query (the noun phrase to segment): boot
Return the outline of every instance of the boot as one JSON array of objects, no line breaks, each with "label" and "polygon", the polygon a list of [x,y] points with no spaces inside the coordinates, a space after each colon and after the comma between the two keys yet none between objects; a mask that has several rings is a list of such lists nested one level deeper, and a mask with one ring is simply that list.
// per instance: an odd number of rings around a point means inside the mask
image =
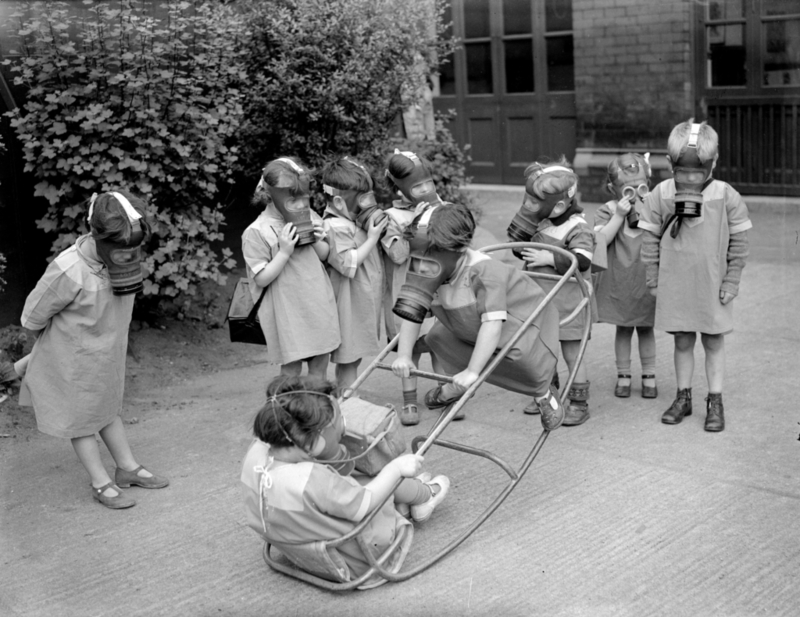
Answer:
[{"label": "boot", "polygon": [[684,389],[678,389],[676,398],[668,410],[662,415],[661,422],[667,424],[678,424],[682,421],[684,417],[692,414],[692,402],[691,387]]},{"label": "boot", "polygon": [[709,393],[706,399],[707,405],[707,416],[705,421],[704,430],[710,432],[719,432],[723,431],[725,427],[724,412],[721,393]]},{"label": "boot", "polygon": [[590,415],[588,409],[589,391],[590,381],[579,383],[573,383],[568,392],[568,396],[569,402],[562,425],[567,426],[576,426],[581,424],[588,420]]}]

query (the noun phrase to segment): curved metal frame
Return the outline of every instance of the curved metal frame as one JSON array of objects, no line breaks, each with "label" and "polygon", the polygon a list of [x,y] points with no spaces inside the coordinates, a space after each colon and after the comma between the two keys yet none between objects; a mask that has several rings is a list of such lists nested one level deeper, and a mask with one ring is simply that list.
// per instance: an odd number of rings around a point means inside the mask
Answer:
[{"label": "curved metal frame", "polygon": [[[516,343],[526,330],[552,300],[561,288],[568,283],[576,283],[583,296],[575,310],[560,322],[560,326],[572,322],[584,309],[590,314],[590,292],[578,269],[577,258],[567,250],[545,244],[529,242],[511,242],[482,247],[481,252],[487,253],[500,250],[530,248],[549,250],[570,259],[570,266],[563,276],[526,272],[530,277],[557,281],[555,285],[507,343],[493,358],[475,381],[452,407],[442,413],[426,436],[420,436],[412,439],[412,450],[422,455],[433,445],[488,459],[500,467],[509,477],[509,481],[493,502],[464,531],[425,562],[404,572],[390,572],[383,567],[384,563],[401,544],[405,537],[405,528],[377,559],[359,535],[392,494],[394,490],[363,520],[352,530],[340,538],[325,542],[326,547],[335,548],[355,538],[372,567],[358,578],[347,582],[336,583],[275,561],[271,556],[269,542],[265,543],[263,554],[266,563],[273,569],[331,591],[344,591],[356,588],[376,574],[388,581],[397,582],[409,579],[425,570],[450,553],[468,538],[503,502],[524,476],[544,444],[550,431],[543,429],[523,462],[516,470],[501,458],[486,450],[440,439],[440,435]],[[398,333],[345,392],[345,398],[350,397],[376,368],[391,371],[391,365],[381,362],[395,347],[400,339]],[[576,370],[583,358],[591,329],[591,317],[585,324],[575,364],[560,395],[562,405],[575,377]],[[413,369],[412,376],[435,380],[442,383],[452,383],[452,377]],[[398,480],[394,488],[398,487],[402,480]]]}]

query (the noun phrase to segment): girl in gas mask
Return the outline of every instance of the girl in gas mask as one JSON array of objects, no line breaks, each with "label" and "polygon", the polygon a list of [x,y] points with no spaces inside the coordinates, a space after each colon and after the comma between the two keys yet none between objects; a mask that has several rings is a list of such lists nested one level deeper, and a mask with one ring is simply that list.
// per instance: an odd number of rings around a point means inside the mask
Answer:
[{"label": "girl in gas mask", "polygon": [[[387,218],[375,210],[376,204],[371,176],[362,164],[348,156],[328,163],[322,170],[323,189],[327,202],[323,218],[331,249],[327,260],[328,269],[336,300],[342,343],[333,353],[331,359],[336,365],[336,378],[340,388],[348,388],[356,379],[362,357],[378,353],[383,286],[383,266],[377,244],[388,223]],[[377,216],[361,217],[369,211]]]},{"label": "girl in gas mask", "polygon": [[[75,244],[54,258],[26,301],[21,318],[22,326],[40,333],[30,355],[18,365],[24,374],[19,403],[33,405],[39,430],[50,435],[70,439],[77,455],[90,477],[93,498],[105,506],[114,509],[129,508],[137,503],[120,489],[134,485],[153,489],[167,487],[169,481],[148,471],[138,463],[131,451],[121,417],[129,326],[136,292],[142,289],[140,245],[149,235],[144,202],[127,191],[121,190],[93,196],[89,207],[88,220],[91,233],[79,237]],[[98,433],[117,464],[113,482],[104,466],[96,439]]]},{"label": "girl in gas mask", "polygon": [[[576,198],[578,177],[564,157],[560,161],[553,163],[533,163],[525,171],[526,182],[524,203],[508,229],[509,238],[514,241],[528,241],[548,244],[570,251],[577,259],[580,272],[591,289],[591,267],[595,243],[594,232],[582,215],[582,210]],[[558,330],[562,353],[569,368],[576,371],[574,382],[568,393],[569,403],[563,425],[568,426],[580,425],[588,419],[589,380],[585,364],[575,365],[586,320],[591,318],[582,310],[574,320]],[[525,261],[525,269],[532,272],[563,275],[570,267],[570,260],[547,250],[526,248],[517,255]],[[582,298],[580,291],[576,284],[568,284],[561,289],[554,300],[562,320],[572,313]],[[538,284],[548,291],[555,285],[555,281],[536,279]],[[524,409],[525,413],[538,413],[535,401]],[[592,296],[592,308],[594,313],[594,300]]]},{"label": "girl in gas mask", "polygon": [[[384,295],[384,316],[388,339],[394,338],[399,330],[401,321],[392,311],[406,277],[409,255],[409,241],[403,236],[417,214],[426,207],[441,203],[434,184],[430,161],[414,152],[396,150],[388,159],[385,174],[389,186],[399,198],[385,212],[389,219],[389,223],[380,243],[383,254],[386,280]],[[399,417],[403,425],[417,425],[420,419],[417,402],[417,378],[411,377],[402,380],[403,404]],[[423,325],[412,353],[412,360],[416,365],[423,353],[430,353],[434,372],[441,372],[438,362],[423,338],[433,325],[433,318],[428,318]]]},{"label": "girl in gas mask", "polygon": [[[430,310],[437,320],[425,339],[447,372],[453,375],[453,383],[437,386],[426,395],[426,404],[433,409],[445,409],[455,403],[476,380],[493,357],[510,339],[545,297],[543,290],[521,271],[470,248],[476,225],[468,208],[459,204],[443,203],[420,214],[410,228],[411,258],[407,277],[393,311],[403,318],[397,357],[392,366],[393,373],[402,378],[410,377],[409,371],[416,368],[411,356],[425,314]],[[558,352],[558,312],[549,304],[526,330],[516,344],[487,378],[487,382],[512,391],[533,396],[544,428],[551,431],[561,425],[565,411],[551,387]]]},{"label": "girl in gas mask", "polygon": [[310,172],[299,160],[292,157],[282,157],[268,163],[264,169],[251,203],[265,209],[242,235],[242,248],[254,302],[264,293],[258,316],[267,344],[268,359],[281,365],[281,374],[299,376],[306,361],[309,374],[322,377],[326,375],[330,354],[341,342],[334,293],[324,266],[329,251],[321,218],[310,209]]},{"label": "girl in gas mask", "polygon": [[629,153],[615,158],[609,165],[607,171],[607,188],[616,198],[602,205],[596,213],[594,228],[598,241],[607,244],[607,270],[597,273],[595,280],[598,315],[598,321],[616,325],[615,350],[617,381],[614,393],[616,397],[629,397],[631,393],[631,346],[634,329],[637,333],[642,372],[642,398],[655,398],[657,394],[655,375],[656,345],[654,331],[655,300],[645,285],[645,267],[640,256],[643,230],[638,228],[638,218],[643,206],[643,198],[648,194],[651,172],[648,155]]}]

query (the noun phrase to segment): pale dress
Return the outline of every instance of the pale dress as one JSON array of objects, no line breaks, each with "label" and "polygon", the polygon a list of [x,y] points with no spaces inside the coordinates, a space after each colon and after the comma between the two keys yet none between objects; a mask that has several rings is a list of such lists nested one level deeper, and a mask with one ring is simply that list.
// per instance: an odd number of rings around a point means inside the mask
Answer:
[{"label": "pale dress", "polygon": [[[593,231],[581,214],[574,214],[565,221],[555,226],[549,219],[542,222],[531,241],[555,246],[585,257],[591,261],[594,251],[595,237]],[[577,283],[568,282],[560,290],[553,301],[562,320],[573,312],[583,297]],[[582,310],[575,319],[559,329],[559,341],[581,340],[587,320],[593,321],[596,310],[593,293],[590,301],[591,315],[587,315],[587,310]],[[552,266],[526,267],[527,271],[555,275],[561,274]],[[556,285],[556,281],[535,278],[535,280],[547,293]],[[591,292],[592,288],[590,271],[580,272]]]},{"label": "pale dress", "polygon": [[[292,545],[339,538],[352,530],[368,513],[371,502],[371,494],[356,478],[341,475],[328,466],[313,462],[285,463],[272,458],[269,444],[254,439],[245,457],[240,478],[243,485],[247,524],[265,540]],[[378,557],[395,538],[399,530],[410,523],[395,510],[394,500],[390,497],[360,535]],[[351,572],[351,579],[360,576],[370,567],[368,561],[356,540],[350,540],[337,548]],[[361,476],[362,481],[367,482],[373,478]],[[393,565],[399,567],[395,559]]]},{"label": "pale dress", "polygon": [[659,184],[645,199],[639,226],[661,237],[655,319],[655,328],[669,332],[699,332],[707,334],[724,334],[733,331],[733,302],[723,305],[719,295],[723,280],[728,268],[727,254],[730,235],[746,231],[752,227],[746,206],[738,192],[725,182],[714,180],[702,191],[703,201],[700,217],[684,218],[676,238],[671,237],[670,231],[674,222],[666,229],[661,230],[675,210],[675,186],[673,178]]},{"label": "pale dress", "polygon": [[[626,327],[650,327],[654,326],[655,300],[646,285],[645,266],[641,259],[642,229],[630,227],[625,216],[622,224],[611,242],[607,245],[607,269],[596,274],[594,282],[598,316],[598,321]],[[603,238],[599,238],[599,230],[608,224],[616,210],[617,201],[609,201],[599,208],[595,216],[594,230],[598,236],[598,242],[604,242]]]},{"label": "pale dress", "polygon": [[379,343],[383,288],[383,262],[377,246],[373,248],[361,264],[356,266],[357,250],[367,239],[367,233],[351,221],[340,216],[330,208],[324,212],[325,229],[328,235],[330,247],[328,259],[328,271],[336,299],[341,335],[341,345],[332,353],[331,361],[338,364],[349,364],[369,355],[376,355],[379,350]]},{"label": "pale dress", "polygon": [[106,267],[98,258],[92,236],[84,235],[52,261],[25,302],[21,322],[24,327],[40,333],[33,347],[20,394],[20,404],[33,404],[38,427],[41,432],[61,438],[76,438],[94,434],[113,422],[122,412],[128,335],[135,295],[114,296]]},{"label": "pale dress", "polygon": [[[280,274],[268,285],[258,312],[258,316],[267,344],[267,356],[270,361],[285,364],[329,353],[338,347],[341,340],[333,288],[324,266],[311,244],[295,248]],[[256,285],[254,279],[280,251],[279,236],[286,222],[273,205],[269,205],[244,232],[242,238],[242,248],[254,303],[265,288]],[[317,215],[313,215],[314,220],[320,220]]]}]

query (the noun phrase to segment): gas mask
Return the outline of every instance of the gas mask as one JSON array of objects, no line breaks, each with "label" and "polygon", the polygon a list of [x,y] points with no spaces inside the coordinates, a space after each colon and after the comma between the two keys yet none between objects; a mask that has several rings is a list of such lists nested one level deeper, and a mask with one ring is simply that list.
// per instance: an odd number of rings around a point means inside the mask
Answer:
[{"label": "gas mask", "polygon": [[403,155],[414,163],[414,168],[410,175],[402,179],[395,178],[387,169],[385,174],[400,190],[404,197],[414,205],[424,202],[433,204],[441,201],[436,192],[435,184],[429,172],[425,170],[421,160],[413,152],[407,151],[401,151],[396,149],[394,153]]},{"label": "gas mask", "polygon": [[[622,186],[622,196],[628,198],[631,204],[631,208],[626,217],[629,227],[634,228],[638,228],[639,217],[637,212],[636,205],[642,203],[644,198],[649,192],[647,168],[633,155],[628,154],[621,157],[619,163],[620,168],[616,182]],[[649,153],[645,155],[645,162],[649,157]]]},{"label": "gas mask", "polygon": [[291,188],[272,187],[260,180],[259,186],[266,186],[268,192],[277,209],[287,223],[292,223],[296,228],[298,240],[295,246],[301,246],[315,243],[316,239],[311,218],[310,197],[310,178],[304,169],[288,158],[280,158],[276,160],[287,163],[299,176],[300,193],[293,195]]},{"label": "gas mask", "polygon": [[333,196],[339,196],[345,201],[348,217],[366,232],[369,228],[370,222],[379,223],[387,216],[378,205],[373,189],[373,181],[365,167],[358,162],[348,157],[344,157],[344,160],[361,169],[367,176],[369,183],[369,190],[365,192],[353,190],[338,189],[328,185],[323,185],[323,191],[327,194]]},{"label": "gas mask", "polygon": [[515,215],[508,227],[507,232],[508,238],[514,242],[529,242],[538,229],[540,223],[545,219],[558,217],[566,211],[571,205],[577,190],[577,182],[565,191],[553,194],[545,194],[541,200],[534,196],[533,191],[534,181],[543,174],[555,171],[563,171],[574,173],[573,171],[561,166],[551,166],[537,173],[531,174],[526,181],[525,197],[519,211]]},{"label": "gas mask", "polygon": [[702,205],[703,199],[702,194],[703,186],[710,177],[714,164],[714,158],[705,162],[700,161],[697,151],[697,141],[701,124],[692,123],[689,141],[673,164],[673,171],[676,190],[675,201],[675,214],[680,217],[699,217],[702,212]]},{"label": "gas mask", "polygon": [[393,313],[404,319],[417,323],[422,323],[432,304],[434,295],[439,287],[453,276],[463,252],[431,247],[427,235],[427,230],[432,213],[436,210],[435,206],[427,209],[416,217],[407,230],[410,249],[409,265],[405,280],[393,309]]},{"label": "gas mask", "polygon": [[[149,228],[140,213],[136,211],[125,196],[117,192],[110,192],[122,207],[131,225],[131,232],[128,242],[113,241],[92,230],[98,256],[102,262],[106,265],[111,283],[113,294],[118,296],[134,294],[143,290],[143,276],[141,266],[142,253],[141,246],[149,232]],[[92,219],[97,194],[93,194],[89,207],[88,220]]]}]

